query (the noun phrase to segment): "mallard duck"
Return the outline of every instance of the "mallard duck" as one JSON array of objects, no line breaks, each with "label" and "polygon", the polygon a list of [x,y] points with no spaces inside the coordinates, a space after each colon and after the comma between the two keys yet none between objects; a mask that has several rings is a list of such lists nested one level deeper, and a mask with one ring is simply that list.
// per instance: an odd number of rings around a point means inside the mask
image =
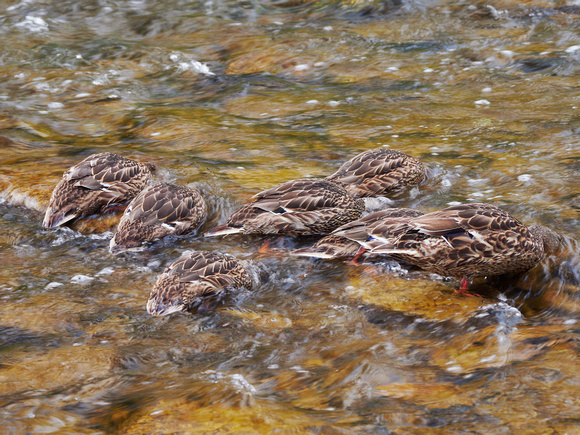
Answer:
[{"label": "mallard duck", "polygon": [[192,310],[207,297],[221,293],[225,288],[242,288],[251,289],[255,282],[242,263],[228,255],[200,251],[187,253],[174,262],[168,265],[164,271],[157,279],[149,296],[147,307],[148,313],[158,316],[168,315],[175,312]]},{"label": "mallard duck", "polygon": [[352,195],[356,197],[372,197],[387,194],[398,190],[407,185],[419,184],[425,177],[425,168],[421,161],[400,151],[382,148],[369,150],[359,154],[343,164],[334,174],[330,175],[326,179],[343,187]]},{"label": "mallard duck", "polygon": [[155,165],[148,163],[142,163],[111,153],[100,153],[92,155],[65,171],[62,178],[53,191],[42,223],[45,228],[56,227],[74,219],[101,212],[111,206],[125,204],[134,198],[144,187],[149,181],[155,169]]},{"label": "mallard duck", "polygon": [[351,221],[360,217],[364,209],[364,201],[360,199],[355,199],[343,188],[326,180],[318,179],[300,179],[286,182],[277,187],[258,193],[249,204],[244,205],[233,213],[226,223],[209,231],[204,235],[211,236],[237,233],[248,234],[273,234],[293,236],[302,235],[327,234],[344,223]]},{"label": "mallard duck", "polygon": [[368,215],[360,219],[345,224],[333,231],[330,235],[326,236],[321,239],[311,247],[299,249],[292,251],[291,255],[303,256],[327,259],[349,257],[355,257],[354,262],[358,259],[357,254],[365,252],[361,249],[363,244],[369,237],[369,233],[376,225],[380,225],[383,220],[393,218],[406,218],[417,217],[425,214],[418,210],[403,208],[393,208],[391,209],[385,209]]},{"label": "mallard duck", "polygon": [[146,242],[165,237],[170,234],[181,235],[191,232],[200,226],[206,218],[207,211],[204,199],[197,190],[186,186],[181,186],[165,183],[158,183],[147,187],[133,199],[125,210],[117,229],[110,243],[110,252],[114,253],[127,250],[141,250]]},{"label": "mallard duck", "polygon": [[533,267],[544,257],[544,247],[552,247],[558,242],[553,240],[554,232],[539,225],[527,227],[503,210],[493,205],[475,203],[450,207],[443,210],[416,217],[394,217],[381,220],[379,224],[364,228],[356,227],[351,230],[338,231],[334,234],[355,241],[371,254],[387,255],[395,259],[403,261],[425,270],[445,276],[461,277],[460,291],[464,294],[470,280],[477,276],[516,275]]}]

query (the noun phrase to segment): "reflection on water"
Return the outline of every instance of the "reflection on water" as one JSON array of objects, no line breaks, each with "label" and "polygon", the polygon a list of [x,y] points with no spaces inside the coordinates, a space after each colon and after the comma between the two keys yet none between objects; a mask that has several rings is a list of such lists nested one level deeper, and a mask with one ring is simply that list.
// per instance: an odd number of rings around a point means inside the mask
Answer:
[{"label": "reflection on water", "polygon": [[[343,1],[198,2],[149,0],[136,2],[11,2],[1,7],[0,98],[0,262],[6,266],[0,269],[0,415],[9,432],[259,432],[385,432],[446,431],[573,433],[577,431],[579,366],[577,360],[580,266],[578,240],[580,119],[577,82],[580,71],[580,11],[573,1],[547,5],[541,2]],[[62,171],[94,152],[109,151],[160,165],[159,179],[198,187],[208,202],[209,216],[202,231],[215,226],[256,192],[294,178],[327,176],[356,153],[383,145],[421,158],[428,168],[428,181],[390,197],[391,205],[431,211],[467,201],[497,203],[527,224],[537,222],[559,231],[565,238],[559,252],[519,278],[477,281],[474,286],[485,298],[455,296],[456,282],[386,261],[354,267],[338,261],[313,261],[276,252],[261,256],[256,252],[266,237],[236,236],[214,239],[193,235],[157,241],[147,252],[112,256],[106,250],[119,216],[113,213],[52,230],[41,229],[42,215]],[[254,262],[263,283],[254,291],[242,292],[212,313],[152,318],[144,307],[155,277],[184,251],[191,249],[223,252]],[[284,250],[310,245],[313,240],[285,240]]]}]

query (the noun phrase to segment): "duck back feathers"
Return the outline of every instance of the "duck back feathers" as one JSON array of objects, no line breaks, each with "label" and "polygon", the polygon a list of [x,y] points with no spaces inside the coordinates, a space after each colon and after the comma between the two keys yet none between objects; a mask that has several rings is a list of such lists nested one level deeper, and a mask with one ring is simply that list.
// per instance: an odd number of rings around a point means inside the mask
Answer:
[{"label": "duck back feathers", "polygon": [[345,224],[335,230],[329,235],[324,237],[311,247],[295,250],[290,253],[294,255],[321,258],[331,258],[354,257],[362,246],[364,246],[369,237],[369,233],[375,226],[380,225],[383,220],[397,218],[409,218],[423,215],[424,213],[418,210],[403,208],[393,208],[379,211],[368,215],[360,219]]},{"label": "duck back feathers", "polygon": [[153,164],[139,162],[111,153],[101,153],[92,155],[65,171],[62,178],[53,191],[42,223],[45,228],[56,227],[74,219],[101,212],[110,206],[123,204],[134,198],[150,180],[155,169]]},{"label": "duck back feathers", "polygon": [[233,233],[245,233],[295,235],[327,234],[344,223],[357,219],[362,213],[364,209],[364,201],[360,199],[355,199],[343,188],[326,180],[314,179],[300,179],[290,181],[273,188],[257,194],[250,203],[235,211],[225,224],[212,229],[205,235],[215,235]]},{"label": "duck back feathers", "polygon": [[197,190],[186,186],[181,186],[165,183],[158,183],[147,187],[134,198],[128,206],[121,218],[119,225],[110,243],[110,252],[116,252],[131,249],[140,249],[144,243],[167,236],[171,234],[182,235],[193,231],[201,225],[206,218],[207,210],[205,201]]},{"label": "duck back feathers", "polygon": [[251,276],[242,264],[231,256],[201,251],[184,254],[179,259],[167,266],[164,272],[158,277],[150,294],[147,304],[147,310],[150,314],[160,316],[189,309],[203,298],[221,293],[225,288],[244,288],[251,289],[254,283]]},{"label": "duck back feathers", "polygon": [[425,177],[425,167],[419,160],[400,151],[381,148],[366,151],[345,162],[334,174],[330,175],[326,179],[343,187],[351,194],[356,197],[372,197],[387,194],[398,190],[407,185],[419,184]]},{"label": "duck back feathers", "polygon": [[519,221],[500,208],[487,204],[464,204],[414,218],[386,220],[369,232],[369,240],[366,242],[371,253],[388,255],[425,269],[445,276],[468,277],[521,273],[535,266],[544,256],[544,246],[542,238],[530,230]]},{"label": "duck back feathers", "polygon": [[465,278],[521,273],[535,266],[544,257],[544,249],[557,250],[559,239],[556,233],[538,224],[529,228],[500,208],[487,204],[465,204],[426,214],[385,213],[379,212],[345,225],[321,240],[311,248],[296,250],[292,254],[325,258],[352,257],[363,247],[368,255],[385,255],[441,275]]}]

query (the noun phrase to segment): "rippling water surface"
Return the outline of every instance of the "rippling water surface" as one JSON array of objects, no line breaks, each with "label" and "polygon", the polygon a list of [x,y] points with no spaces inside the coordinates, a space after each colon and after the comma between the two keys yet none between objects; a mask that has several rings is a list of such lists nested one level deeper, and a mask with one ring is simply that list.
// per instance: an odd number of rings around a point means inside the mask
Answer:
[{"label": "rippling water surface", "polygon": [[[580,7],[576,1],[285,1],[26,1],[5,1],[0,10],[0,297],[0,415],[5,433],[221,433],[305,433],[577,433],[580,423],[580,367],[578,351],[580,256],[577,243],[580,202]],[[313,261],[277,252],[257,254],[265,237],[237,236],[210,239],[195,235],[161,241],[144,253],[113,256],[106,250],[119,216],[114,214],[80,221],[67,228],[44,230],[40,224],[51,192],[65,169],[93,153],[109,151],[160,166],[159,178],[199,188],[207,200],[210,214],[203,230],[223,222],[234,209],[259,191],[294,178],[327,176],[356,153],[379,146],[398,149],[424,160],[430,176],[424,184],[391,197],[392,205],[431,211],[456,203],[488,202],[501,206],[527,224],[539,222],[560,232],[566,239],[559,252],[516,280],[482,280],[474,285],[484,298],[455,295],[456,282],[386,261],[354,267],[339,261]],[[157,273],[187,249],[226,252],[252,262],[262,281],[256,290],[241,292],[212,313],[152,318],[144,307]],[[285,247],[306,246],[313,240],[288,240]]]}]

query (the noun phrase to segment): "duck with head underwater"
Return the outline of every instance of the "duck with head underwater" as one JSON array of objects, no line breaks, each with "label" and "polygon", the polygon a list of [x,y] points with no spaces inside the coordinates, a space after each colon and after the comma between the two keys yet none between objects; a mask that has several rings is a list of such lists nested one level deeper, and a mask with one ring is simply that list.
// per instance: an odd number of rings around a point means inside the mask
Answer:
[{"label": "duck with head underwater", "polygon": [[251,290],[255,284],[255,280],[248,270],[249,266],[245,262],[236,260],[234,257],[212,252],[198,251],[183,254],[180,258],[168,265],[164,271],[157,279],[149,296],[147,304],[147,310],[150,315],[163,316],[177,312],[194,310],[206,302],[208,298],[221,295],[228,289],[239,289],[244,288]]},{"label": "duck with head underwater", "polygon": [[353,197],[343,188],[326,180],[316,179],[299,179],[286,182],[276,187],[259,193],[254,196],[252,201],[236,210],[226,222],[205,233],[206,236],[212,236],[232,234],[266,234],[286,236],[300,236],[322,234],[327,234],[343,224],[356,219],[360,217],[364,209],[364,201]]},{"label": "duck with head underwater", "polygon": [[425,168],[420,160],[397,150],[381,148],[368,150],[357,155],[343,164],[335,173],[325,179],[345,188],[350,194],[356,197],[370,197],[383,196],[401,190],[404,186],[420,184],[425,178]]},{"label": "duck with head underwater", "polygon": [[145,188],[129,203],[110,242],[110,253],[118,253],[124,251],[139,251],[144,249],[147,242],[162,238],[171,234],[182,235],[193,232],[204,222],[207,212],[205,201],[198,190],[187,186],[183,186],[166,183],[156,183]]},{"label": "duck with head underwater", "polygon": [[73,220],[94,214],[101,213],[110,207],[125,204],[131,200],[149,183],[156,168],[152,163],[142,163],[111,153],[99,153],[92,155],[65,171],[62,178],[53,191],[42,223],[45,228],[51,228],[59,226]]},{"label": "duck with head underwater", "polygon": [[[322,239],[314,247],[295,251],[296,255],[330,258],[346,255],[384,255],[441,275],[461,278],[460,292],[465,294],[470,280],[476,277],[502,275],[517,275],[530,269],[541,261],[546,252],[556,252],[561,238],[557,233],[541,225],[526,226],[502,209],[491,204],[474,203],[454,206],[438,211],[417,216],[387,217],[366,225],[356,221],[338,229],[329,236],[342,242],[340,249],[332,247],[332,239]],[[345,243],[342,239],[349,240],[349,250],[342,247]],[[354,242],[360,247],[354,254]]]}]

